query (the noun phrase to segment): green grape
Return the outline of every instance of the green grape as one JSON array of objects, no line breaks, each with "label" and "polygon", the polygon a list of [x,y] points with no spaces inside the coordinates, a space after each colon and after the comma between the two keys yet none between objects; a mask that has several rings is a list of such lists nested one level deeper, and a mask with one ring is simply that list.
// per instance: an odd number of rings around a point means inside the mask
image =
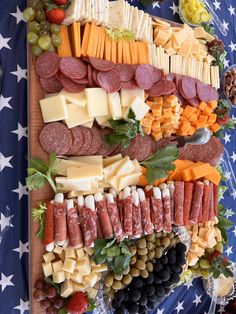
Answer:
[{"label": "green grape", "polygon": [[46,50],[50,47],[51,41],[51,40],[50,36],[46,35],[43,35],[39,37],[38,42],[39,47],[45,50]]},{"label": "green grape", "polygon": [[29,22],[33,20],[35,16],[35,10],[31,7],[27,7],[23,12],[23,16],[26,21]]},{"label": "green grape", "polygon": [[49,34],[48,31],[42,30],[39,32],[40,37],[42,35],[48,35]]},{"label": "green grape", "polygon": [[42,54],[43,50],[42,48],[41,48],[37,45],[33,45],[32,48],[32,52],[34,56],[38,56]]},{"label": "green grape", "polygon": [[41,29],[44,31],[45,31],[49,32],[50,28],[50,23],[44,20],[40,22]]},{"label": "green grape", "polygon": [[209,274],[206,270],[201,270],[201,273],[200,273],[203,278],[206,279],[208,278]]},{"label": "green grape", "polygon": [[206,248],[206,251],[209,253],[213,253],[215,249],[214,250],[214,246],[213,248]]},{"label": "green grape", "polygon": [[59,34],[60,30],[60,26],[56,24],[52,24],[51,23],[50,28],[51,33],[55,34]]},{"label": "green grape", "polygon": [[199,263],[200,267],[204,269],[208,269],[210,266],[210,264],[208,260],[204,259],[200,259]]},{"label": "green grape", "polygon": [[61,42],[61,37],[59,35],[53,34],[52,37],[52,41],[53,45],[57,47],[60,46]]},{"label": "green grape", "polygon": [[191,267],[194,269],[198,269],[199,267],[199,263],[197,262],[196,264]]},{"label": "green grape", "polygon": [[223,251],[223,246],[222,242],[218,242],[215,246],[213,250],[215,250],[222,253]]},{"label": "green grape", "polygon": [[49,48],[46,50],[50,52],[55,52],[56,50],[56,48],[52,45],[54,44],[50,44]]},{"label": "green grape", "polygon": [[29,23],[29,30],[30,32],[39,33],[41,29],[40,24],[38,22],[34,21],[33,21]]},{"label": "green grape", "polygon": [[38,39],[38,35],[37,34],[33,32],[29,32],[27,35],[27,41],[32,44],[37,44]]},{"label": "green grape", "polygon": [[45,14],[43,10],[37,9],[35,14],[36,18],[37,21],[40,22],[44,20],[45,20]]}]

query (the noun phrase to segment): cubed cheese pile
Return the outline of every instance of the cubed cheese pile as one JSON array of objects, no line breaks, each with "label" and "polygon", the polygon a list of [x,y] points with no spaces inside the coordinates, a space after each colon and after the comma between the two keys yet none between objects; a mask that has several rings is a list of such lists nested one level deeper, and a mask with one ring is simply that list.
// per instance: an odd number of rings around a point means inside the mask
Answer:
[{"label": "cubed cheese pile", "polygon": [[188,232],[191,237],[192,243],[187,256],[188,260],[188,264],[189,266],[193,266],[196,264],[200,257],[204,255],[206,247],[207,248],[213,248],[217,243],[218,242],[222,240],[221,232],[220,231],[218,227],[217,227],[213,225],[217,223],[217,219],[215,216],[215,221],[211,221],[207,222],[203,225],[194,225],[187,227]]},{"label": "cubed cheese pile", "polygon": [[138,161],[135,159],[131,161],[129,157],[127,156],[123,158],[119,153],[118,155],[110,157],[105,158],[104,161],[104,166],[103,171],[104,177],[104,181],[111,185],[116,191],[120,191],[126,187],[126,186],[135,185],[137,184],[142,173],[141,167]]},{"label": "cubed cheese pile", "polygon": [[202,128],[209,128],[213,133],[218,131],[221,127],[218,123],[216,123],[217,116],[214,112],[214,108],[215,109],[217,105],[217,101],[211,101],[208,103],[201,101],[199,106],[198,108],[187,105],[183,111],[180,118],[180,126],[176,134],[179,135],[183,136],[192,135],[197,129]]},{"label": "cubed cheese pile", "polygon": [[146,103],[150,109],[149,111],[141,121],[142,126],[145,134],[151,134],[155,140],[159,140],[163,137],[168,137],[172,134],[177,132],[176,131],[179,127],[179,120],[183,109],[182,109],[177,97],[173,95],[167,96],[154,98],[154,101],[146,101]]},{"label": "cubed cheese pile", "polygon": [[103,127],[110,126],[108,120],[111,119],[116,120],[122,118],[127,118],[129,108],[132,108],[136,116],[136,120],[140,120],[148,110],[148,106],[144,102],[145,97],[144,90],[140,89],[131,90],[121,89],[121,92],[109,93],[105,92],[102,88],[87,88],[82,93],[71,93],[63,89],[59,94],[48,96],[40,101],[41,110],[44,123],[59,121],[64,121],[68,128],[72,128],[79,125],[91,128],[93,125],[94,119]]},{"label": "cubed cheese pile", "polygon": [[66,298],[75,292],[80,291],[87,292],[90,298],[95,298],[98,292],[99,287],[97,284],[102,276],[102,272],[107,271],[107,265],[104,264],[96,265],[92,257],[93,253],[94,253],[93,249],[89,248],[73,249],[69,247],[64,249],[58,246],[54,248],[53,252],[47,253],[43,255],[44,261],[42,265],[45,278],[46,277],[52,276],[53,282],[61,285],[61,296]]}]

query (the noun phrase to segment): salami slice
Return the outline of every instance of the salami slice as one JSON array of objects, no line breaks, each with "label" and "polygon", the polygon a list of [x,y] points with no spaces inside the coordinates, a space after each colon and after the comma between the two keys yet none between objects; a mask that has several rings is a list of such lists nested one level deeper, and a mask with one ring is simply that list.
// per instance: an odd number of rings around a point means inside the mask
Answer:
[{"label": "salami slice", "polygon": [[170,73],[166,75],[166,80],[168,80],[174,82],[175,80],[176,75],[174,73]]},{"label": "salami slice", "polygon": [[194,183],[190,182],[184,182],[184,203],[183,208],[184,206],[183,220],[183,224],[184,226],[188,226],[189,224],[189,218],[191,209],[192,199],[193,197]]},{"label": "salami slice", "polygon": [[127,64],[116,64],[114,69],[118,72],[122,81],[123,82],[127,82],[131,80],[132,80],[132,79],[134,75],[135,70],[134,69],[132,66],[133,65]]},{"label": "salami slice", "polygon": [[180,85],[180,89],[182,93],[182,96],[186,99],[190,99],[195,97],[196,95],[196,81],[195,79],[188,76],[183,76],[179,84]]},{"label": "salami slice", "polygon": [[40,83],[42,88],[48,93],[59,93],[62,89],[63,87],[61,83],[56,77],[55,75],[51,77],[46,79],[41,77],[40,78]]},{"label": "salami slice", "polygon": [[85,77],[81,79],[72,79],[75,83],[84,85],[88,85],[89,82],[87,77]]},{"label": "salami slice", "polygon": [[84,127],[80,127],[82,131],[83,136],[83,140],[82,145],[79,149],[75,154],[78,155],[87,155],[87,152],[89,152],[90,147],[92,143],[92,134],[89,128]]},{"label": "salami slice", "polygon": [[120,220],[122,228],[123,228],[123,198],[122,200],[123,195],[122,191],[120,192],[119,193],[119,194],[117,198],[117,205],[119,213]]},{"label": "salami slice", "polygon": [[200,209],[202,205],[202,200],[204,189],[204,185],[202,182],[198,181],[195,184],[195,188],[194,188],[192,204],[190,216],[189,220],[190,224],[194,224],[198,223],[198,220]]},{"label": "salami slice", "polygon": [[138,88],[136,81],[133,79],[127,82],[121,82],[121,88],[129,90],[133,90]]},{"label": "salami slice", "polygon": [[171,212],[171,223],[174,224],[174,192],[175,188],[174,183],[173,181],[169,181],[168,183],[168,187],[170,192],[170,196]]},{"label": "salami slice", "polygon": [[45,225],[43,239],[43,243],[44,245],[48,245],[54,242],[54,207],[53,202],[48,202],[46,208],[47,206],[47,209],[45,215]]},{"label": "salami slice", "polygon": [[93,70],[90,64],[88,66],[88,78],[89,86],[92,87],[96,87],[97,85],[95,82],[93,78]]},{"label": "salami slice", "polygon": [[90,63],[93,67],[95,69],[99,71],[103,71],[104,72],[112,70],[115,66],[115,64],[111,61],[100,59],[93,57],[89,57],[89,61]]},{"label": "salami slice", "polygon": [[206,222],[208,221],[209,211],[210,194],[210,190],[209,181],[205,180],[204,184],[204,188],[202,202],[202,222]]},{"label": "salami slice", "polygon": [[139,88],[141,88],[145,90],[149,90],[152,87],[153,83],[153,67],[150,65],[144,64],[146,65],[140,65],[136,68],[135,73],[135,79]]},{"label": "salami slice", "polygon": [[104,236],[101,225],[97,212],[96,213],[96,218],[97,232],[97,238],[103,239],[104,237]]},{"label": "salami slice", "polygon": [[219,94],[215,88],[211,87],[211,90],[209,98],[210,98],[210,101],[217,100],[218,100],[219,96]]},{"label": "salami slice", "polygon": [[114,200],[113,195],[110,193],[109,192],[106,196],[107,200],[107,208],[110,218],[115,235],[118,242],[123,240],[124,238],[124,236],[122,228],[118,209],[117,204]]},{"label": "salami slice", "polygon": [[68,231],[69,245],[74,248],[82,248],[83,246],[83,241],[82,234],[79,223],[78,217],[77,210],[73,205],[73,200],[71,199],[69,200],[67,200],[67,223]]},{"label": "salami slice", "polygon": [[197,94],[200,100],[207,102],[209,102],[211,100],[211,96],[212,88],[210,85],[203,83],[199,81],[197,83]]},{"label": "salami slice", "polygon": [[39,56],[36,60],[36,71],[39,76],[43,78],[47,78],[51,77],[55,75],[59,69],[59,63],[60,59],[58,55],[54,52],[45,52]]},{"label": "salami slice", "polygon": [[65,203],[59,203],[55,202],[54,205],[54,212],[55,230],[55,236],[54,238],[55,244],[59,245],[63,245],[67,238],[67,233],[66,214],[66,207]]},{"label": "salami slice", "polygon": [[101,136],[102,142],[100,147],[97,152],[97,155],[102,155],[103,157],[110,156],[110,155],[115,148],[114,146],[110,147],[105,141],[105,135],[112,133],[110,132],[112,131],[108,128],[103,128],[105,129],[100,129],[99,131]]},{"label": "salami slice", "polygon": [[87,150],[87,155],[95,155],[99,149],[102,144],[101,134],[100,134],[99,130],[95,127],[94,127],[90,129],[90,131],[92,134],[92,141],[88,151]]},{"label": "salami slice", "polygon": [[47,124],[46,124],[41,131],[39,136],[39,140],[41,145],[46,152],[50,153],[54,152],[59,155],[61,155],[66,154],[69,150],[72,144],[72,136],[70,130],[63,124],[59,122],[55,122]]},{"label": "salami slice", "polygon": [[68,152],[67,151],[67,155],[73,155],[77,153],[83,144],[84,139],[83,134],[82,127],[80,126],[76,126],[78,127],[71,128],[72,140],[72,144]]},{"label": "salami slice", "polygon": [[97,78],[98,72],[98,71],[94,69],[93,72],[93,79],[96,86],[100,86]]},{"label": "salami slice", "polygon": [[172,82],[168,80],[164,80],[165,84],[165,86],[163,94],[166,95],[170,95],[174,90],[175,92],[175,84]]},{"label": "salami slice", "polygon": [[162,189],[162,193],[163,209],[163,228],[165,232],[170,233],[172,229],[171,216],[171,205],[170,192],[167,186],[165,185],[166,186]]},{"label": "salami slice", "polygon": [[79,221],[81,228],[83,236],[84,242],[84,246],[86,247],[90,247],[95,239],[97,238],[97,231],[96,216],[96,212],[94,212],[90,209],[84,206],[80,209]]},{"label": "salami slice", "polygon": [[147,135],[143,136],[139,134],[134,138],[132,139],[130,145],[126,148],[122,150],[122,155],[125,156],[129,156],[131,160],[136,158],[139,161],[141,161],[147,158],[150,154],[152,150],[152,141],[151,137]]},{"label": "salami slice", "polygon": [[133,231],[133,235],[135,238],[139,238],[142,236],[143,232],[141,216],[141,208],[139,200],[138,192],[137,191],[133,191],[132,194],[132,217]]},{"label": "salami slice", "polygon": [[83,61],[77,58],[73,57],[64,57],[60,59],[59,66],[62,73],[66,76],[72,79],[80,79],[84,78],[87,74],[87,67],[83,62]]},{"label": "salami slice", "polygon": [[188,99],[188,103],[192,106],[195,107],[199,107],[200,103],[200,101],[198,97],[193,97],[195,98]]},{"label": "salami slice", "polygon": [[209,182],[210,191],[209,202],[209,210],[208,208],[209,213],[208,217],[208,221],[213,221],[214,219],[215,214],[214,213],[214,190],[213,183],[211,182]]},{"label": "salami slice", "polygon": [[154,83],[150,89],[146,90],[146,92],[149,96],[154,97],[158,97],[164,94],[165,88],[166,84],[165,86],[165,81],[164,79],[160,79],[158,82]]},{"label": "salami slice", "polygon": [[219,186],[214,184],[213,183],[213,187],[214,201],[214,215],[217,216],[218,214],[217,207],[218,209],[218,198],[219,192],[218,194],[219,190]]},{"label": "salami slice", "polygon": [[184,181],[176,181],[175,184],[174,198],[175,200],[175,225],[179,226],[182,225],[183,225],[184,203]]},{"label": "salami slice", "polygon": [[101,87],[106,91],[109,93],[117,92],[121,87],[121,79],[119,73],[114,70],[109,70],[111,71],[103,72],[102,71],[98,72],[97,79],[100,86]]},{"label": "salami slice", "polygon": [[180,88],[180,83],[182,79],[183,76],[178,74],[175,74],[175,81],[176,89],[179,90]]},{"label": "salami slice", "polygon": [[158,189],[159,196],[157,199],[157,195],[151,197],[151,214],[152,222],[156,231],[160,232],[163,228],[163,204],[162,202],[160,189],[158,188],[154,188],[155,194],[157,193],[156,190],[157,189]]},{"label": "salami slice", "polygon": [[70,92],[74,93],[78,93],[84,90],[86,86],[85,84],[79,84],[75,82],[68,77],[66,76],[62,73],[60,73],[60,81],[64,88]]},{"label": "salami slice", "polygon": [[132,199],[131,195],[124,199],[123,200],[123,230],[125,235],[128,236],[132,236],[133,234],[133,225],[132,208]]},{"label": "salami slice", "polygon": [[153,83],[155,83],[159,81],[161,79],[162,75],[162,71],[161,70],[154,67],[153,68],[153,75],[152,73],[153,77]]},{"label": "salami slice", "polygon": [[146,199],[144,191],[141,188],[137,189],[137,190],[139,197],[141,209],[141,218],[144,234],[149,234],[153,233],[153,228],[154,228],[153,224],[151,220],[151,212],[149,198],[147,198]]},{"label": "salami slice", "polygon": [[102,229],[103,234],[105,239],[109,239],[113,237],[113,230],[111,222],[110,217],[107,210],[106,202],[101,193],[98,193],[94,195],[96,206],[99,219]]}]

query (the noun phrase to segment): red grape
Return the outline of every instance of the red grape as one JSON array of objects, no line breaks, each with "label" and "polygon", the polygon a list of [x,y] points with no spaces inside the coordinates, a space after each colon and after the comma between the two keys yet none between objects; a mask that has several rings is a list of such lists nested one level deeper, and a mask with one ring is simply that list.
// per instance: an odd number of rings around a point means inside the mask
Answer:
[{"label": "red grape", "polygon": [[53,307],[50,307],[46,309],[46,314],[53,314],[57,313],[57,309],[56,311]]},{"label": "red grape", "polygon": [[40,279],[36,281],[34,285],[36,287],[34,288],[40,289],[44,289],[45,288],[45,284],[44,280]]},{"label": "red grape", "polygon": [[45,309],[49,308],[51,304],[51,302],[48,298],[44,300],[43,300],[40,302],[41,306]]},{"label": "red grape", "polygon": [[49,299],[50,297],[50,299],[55,297],[57,295],[57,291],[56,288],[55,288],[51,286],[49,286],[46,290],[46,294]]},{"label": "red grape", "polygon": [[53,304],[56,309],[61,309],[59,308],[63,307],[64,303],[64,301],[60,296],[56,296],[58,297],[55,297],[52,301]]},{"label": "red grape", "polygon": [[46,298],[46,294],[45,291],[42,290],[42,289],[39,289],[35,290],[33,294],[33,298],[38,301],[41,301],[45,299]]}]

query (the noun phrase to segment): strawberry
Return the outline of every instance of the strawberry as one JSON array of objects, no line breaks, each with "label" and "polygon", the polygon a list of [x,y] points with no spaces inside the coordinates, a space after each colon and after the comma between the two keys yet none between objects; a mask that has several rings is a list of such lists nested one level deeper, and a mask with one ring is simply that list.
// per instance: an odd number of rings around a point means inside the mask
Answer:
[{"label": "strawberry", "polygon": [[46,11],[46,15],[47,19],[50,23],[61,24],[65,17],[65,11],[59,8],[54,8],[49,11]]},{"label": "strawberry", "polygon": [[82,292],[77,292],[73,294],[66,306],[69,313],[72,314],[82,314],[86,312],[88,308],[89,304],[88,299],[86,294]]},{"label": "strawberry", "polygon": [[228,259],[221,253],[217,251],[214,251],[209,257],[208,259],[211,261],[216,260],[216,261],[219,260],[219,257],[224,257],[223,261],[222,262],[224,263],[228,261]]},{"label": "strawberry", "polygon": [[55,3],[58,5],[67,5],[68,0],[54,0],[54,4]]},{"label": "strawberry", "polygon": [[217,118],[217,123],[221,125],[225,125],[229,120],[230,119],[229,115],[226,115],[222,118]]}]

